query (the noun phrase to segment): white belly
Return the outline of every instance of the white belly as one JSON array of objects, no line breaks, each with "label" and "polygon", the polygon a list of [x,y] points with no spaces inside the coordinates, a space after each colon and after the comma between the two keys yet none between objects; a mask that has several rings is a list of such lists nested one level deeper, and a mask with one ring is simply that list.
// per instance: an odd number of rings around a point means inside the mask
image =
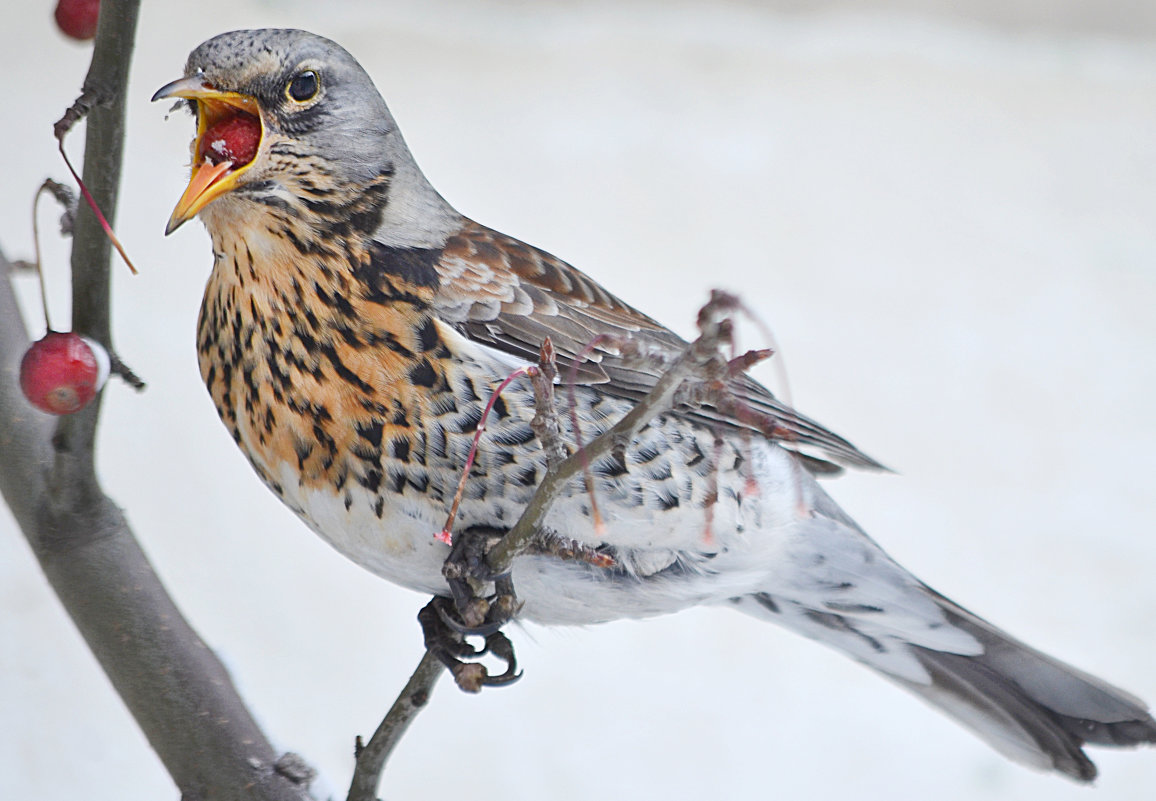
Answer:
[{"label": "white belly", "polygon": [[[541,623],[580,624],[669,613],[692,605],[723,601],[757,590],[795,523],[805,518],[806,482],[785,493],[783,486],[764,481],[763,489],[740,501],[721,501],[713,507],[709,523],[704,510],[687,507],[671,511],[615,502],[612,492],[599,497],[605,530],[596,538],[588,515],[589,502],[584,490],[557,500],[546,525],[560,536],[593,544],[606,543],[615,547],[620,566],[609,570],[553,557],[527,555],[516,560],[513,573],[516,592],[525,605],[521,617]],[[419,493],[386,494],[386,503],[378,505],[379,496],[356,486],[341,495],[298,487],[294,467],[284,463],[278,472],[284,501],[319,535],[346,556],[384,579],[424,593],[448,593],[441,569],[450,549],[434,537],[446,523],[447,510]],[[506,498],[488,497],[484,503],[463,501],[455,528],[458,532],[476,524],[512,526],[522,506]],[[762,471],[789,483],[796,472],[787,456],[775,447],[760,455]]]},{"label": "white belly", "polygon": [[[444,593],[446,588],[441,569],[450,549],[434,537],[444,524],[445,518],[436,521],[429,504],[399,495],[394,502],[383,506],[380,518],[375,511],[377,495],[356,486],[339,495],[323,490],[310,490],[297,485],[297,472],[287,463],[281,466],[279,480],[283,490],[282,499],[309,527],[346,557],[385,579],[420,592]],[[349,494],[352,501],[347,508],[344,495]]]}]

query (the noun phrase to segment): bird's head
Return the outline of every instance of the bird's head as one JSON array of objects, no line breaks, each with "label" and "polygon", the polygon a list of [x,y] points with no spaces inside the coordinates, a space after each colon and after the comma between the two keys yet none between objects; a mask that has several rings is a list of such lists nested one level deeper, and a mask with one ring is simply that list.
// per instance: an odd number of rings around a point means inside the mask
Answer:
[{"label": "bird's head", "polygon": [[204,220],[212,230],[215,222],[241,218],[259,208],[336,211],[356,206],[362,216],[379,217],[382,209],[366,210],[366,190],[375,189],[381,207],[394,188],[436,196],[418,171],[381,96],[360,64],[342,46],[305,31],[268,29],[231,31],[204,42],[189,55],[184,77],[162,87],[152,99],[178,98],[187,101],[197,120],[197,132],[192,144],[192,179],[169,219],[167,234],[205,209]]}]

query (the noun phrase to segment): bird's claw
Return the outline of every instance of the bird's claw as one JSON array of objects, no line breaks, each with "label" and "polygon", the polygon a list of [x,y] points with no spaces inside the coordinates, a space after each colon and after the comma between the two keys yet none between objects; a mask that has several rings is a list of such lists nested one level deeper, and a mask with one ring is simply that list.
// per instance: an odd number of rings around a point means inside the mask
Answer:
[{"label": "bird's claw", "polygon": [[502,686],[514,683],[521,678],[522,672],[517,670],[517,662],[512,643],[502,632],[496,631],[486,637],[486,645],[478,654],[492,653],[506,663],[506,670],[500,675],[491,675],[485,666],[477,662],[461,662],[448,666],[459,688],[466,692],[477,693],[485,686]]},{"label": "bird's claw", "polygon": [[[485,635],[485,646],[479,650],[465,641],[465,635],[474,632],[463,632],[453,619],[451,611],[446,609],[449,599],[438,596],[423,608],[418,616],[423,632],[426,649],[449,669],[460,689],[467,692],[476,693],[486,686],[503,686],[517,681],[523,675],[517,668],[517,661],[513,646],[509,639],[496,628]],[[505,672],[492,676],[481,662],[462,660],[479,658],[488,653],[492,654],[505,663]]]},{"label": "bird's claw", "polygon": [[[501,537],[504,532],[488,528],[472,528],[456,535],[450,552],[443,566],[443,573],[454,601],[454,613],[439,606],[438,611],[444,623],[461,635],[488,636],[495,633],[521,610],[522,603],[517,599],[510,572],[493,573],[486,558],[489,544]],[[485,598],[478,594],[477,586],[493,583],[495,593]]]},{"label": "bird's claw", "polygon": [[[463,691],[476,693],[486,686],[500,686],[512,683],[521,677],[512,643],[499,629],[514,618],[522,606],[515,593],[510,572],[494,573],[485,557],[489,547],[505,533],[501,530],[477,527],[456,534],[442,571],[453,598],[435,597],[419,614],[427,650],[439,659],[450,671]],[[492,676],[485,666],[475,660],[489,653],[506,663],[505,672]],[[485,646],[478,650],[465,641],[468,636],[485,636]],[[479,594],[479,588],[492,583],[495,593],[484,597]]]}]

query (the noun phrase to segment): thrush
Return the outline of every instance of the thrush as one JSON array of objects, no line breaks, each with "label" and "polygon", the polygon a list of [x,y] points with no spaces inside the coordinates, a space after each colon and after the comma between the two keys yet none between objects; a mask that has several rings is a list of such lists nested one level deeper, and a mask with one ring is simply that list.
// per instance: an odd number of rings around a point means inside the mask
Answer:
[{"label": "thrush", "polygon": [[[185,100],[197,120],[191,181],[169,220],[168,231],[199,215],[211,237],[214,262],[199,315],[197,346],[202,376],[226,427],[263,482],[311,528],[349,558],[390,581],[441,597],[452,594],[442,569],[451,549],[434,535],[442,528],[490,391],[512,371],[534,361],[547,336],[575,379],[572,402],[586,437],[596,436],[633,408],[687,343],[564,261],[462,216],[427,182],[370,77],[349,53],[324,37],[288,29],[222,33],[193,50],[183,76],[153,97]],[[843,652],[939,708],[1014,760],[1088,782],[1097,772],[1083,745],[1126,746],[1156,742],[1156,724],[1141,700],[1018,641],[930,588],[898,565],[835,504],[815,479],[829,465],[880,467],[848,441],[798,413],[749,378],[737,376],[726,387],[738,403],[686,405],[652,419],[629,445],[589,465],[593,493],[578,479],[561,491],[541,531],[606,557],[604,563],[534,552],[515,559],[511,575],[523,619],[546,624],[580,624],[669,613],[697,604],[722,604],[770,621]],[[531,387],[515,381],[497,398],[457,513],[458,529],[498,536],[516,522],[548,466],[530,423],[536,409]],[[603,523],[594,525],[591,497],[598,498]]]}]

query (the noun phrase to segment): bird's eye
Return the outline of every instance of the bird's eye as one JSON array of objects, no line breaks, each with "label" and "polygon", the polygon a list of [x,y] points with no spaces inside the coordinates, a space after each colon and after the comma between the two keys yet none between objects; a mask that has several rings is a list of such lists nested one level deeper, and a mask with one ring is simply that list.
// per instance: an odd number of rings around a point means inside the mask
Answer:
[{"label": "bird's eye", "polygon": [[320,82],[318,74],[313,70],[306,70],[296,75],[289,83],[286,88],[286,94],[293,100],[299,103],[304,103],[316,97],[320,88]]}]

